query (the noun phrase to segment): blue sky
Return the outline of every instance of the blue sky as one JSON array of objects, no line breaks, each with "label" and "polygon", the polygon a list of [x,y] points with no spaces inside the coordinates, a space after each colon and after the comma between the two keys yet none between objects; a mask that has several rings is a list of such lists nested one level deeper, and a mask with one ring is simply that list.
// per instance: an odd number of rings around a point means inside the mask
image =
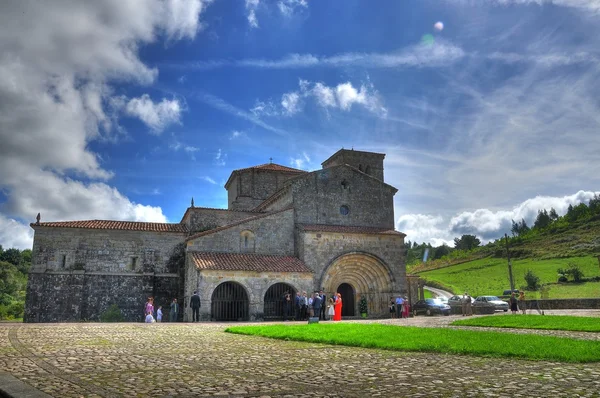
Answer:
[{"label": "blue sky", "polygon": [[191,0],[106,1],[87,4],[65,0],[46,5],[31,1],[0,5],[0,139],[0,245],[30,248],[33,232],[28,225],[40,211],[44,220],[109,219],[179,222],[193,195],[197,206],[226,208],[225,182],[232,170],[270,162],[309,170],[320,169],[320,163],[342,147],[386,153],[385,181],[399,188],[395,198],[397,229],[409,234],[407,239],[441,244],[465,233],[473,233],[487,241],[507,231],[511,219],[533,220],[538,209],[555,207],[561,215],[569,205],[589,200],[600,183],[599,87],[600,4],[595,0],[421,0],[417,1]]}]

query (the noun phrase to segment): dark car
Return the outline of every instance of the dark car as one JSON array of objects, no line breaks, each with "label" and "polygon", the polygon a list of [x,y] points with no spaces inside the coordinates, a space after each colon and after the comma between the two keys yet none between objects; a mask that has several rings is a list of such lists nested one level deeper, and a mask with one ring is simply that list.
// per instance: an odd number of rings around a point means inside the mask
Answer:
[{"label": "dark car", "polygon": [[421,300],[417,301],[412,307],[413,311],[413,315],[424,314],[430,316],[436,314],[450,315],[451,307],[438,299],[428,298],[430,299]]}]

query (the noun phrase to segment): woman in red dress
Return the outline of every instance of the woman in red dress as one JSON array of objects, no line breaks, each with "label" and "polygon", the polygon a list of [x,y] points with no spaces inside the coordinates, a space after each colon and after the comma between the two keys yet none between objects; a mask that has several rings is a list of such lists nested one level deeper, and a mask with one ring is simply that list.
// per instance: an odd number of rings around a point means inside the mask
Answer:
[{"label": "woman in red dress", "polygon": [[342,301],[341,294],[339,293],[337,293],[337,299],[334,306],[334,312],[335,310],[334,317],[333,321],[341,321],[342,307]]}]

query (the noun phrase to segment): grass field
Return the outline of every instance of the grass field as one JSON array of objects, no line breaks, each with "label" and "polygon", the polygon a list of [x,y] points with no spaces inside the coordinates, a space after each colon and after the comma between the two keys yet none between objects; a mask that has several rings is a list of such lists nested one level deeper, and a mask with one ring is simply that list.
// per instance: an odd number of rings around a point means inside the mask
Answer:
[{"label": "grass field", "polygon": [[267,337],[271,338],[360,347],[402,351],[432,352],[492,357],[510,357],[534,360],[543,360],[565,362],[600,362],[600,342],[545,336],[482,331],[460,330],[444,328],[429,328],[403,327],[375,324],[350,324],[339,323],[329,324],[249,326],[229,327],[225,332]]},{"label": "grass field", "polygon": [[509,328],[532,329],[559,330],[594,332],[600,332],[600,318],[588,317],[560,316],[488,316],[455,321],[451,325],[458,326],[473,326],[486,327]]},{"label": "grass field", "polygon": [[[507,261],[501,258],[486,258],[449,267],[418,273],[422,278],[438,282],[456,292],[468,291],[472,296],[485,295],[501,295],[504,290],[510,289]],[[526,285],[524,274],[530,269],[541,279],[541,283],[554,283],[558,280],[557,268],[567,268],[570,263],[578,265],[586,277],[600,276],[600,269],[596,257],[589,256],[587,257],[561,258],[545,260],[538,260],[526,259],[513,261],[513,275],[516,289]],[[549,285],[548,298],[587,298],[600,297],[600,282],[588,282],[580,284]],[[532,292],[527,292],[527,298],[539,298],[539,294]]]}]

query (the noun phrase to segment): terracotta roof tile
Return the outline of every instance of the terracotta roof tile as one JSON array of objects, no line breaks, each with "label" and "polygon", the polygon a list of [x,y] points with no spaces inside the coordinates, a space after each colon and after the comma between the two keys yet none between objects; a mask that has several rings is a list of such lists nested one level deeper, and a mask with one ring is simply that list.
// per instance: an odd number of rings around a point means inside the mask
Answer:
[{"label": "terracotta roof tile", "polygon": [[339,226],[333,225],[311,224],[305,224],[300,226],[304,231],[319,232],[347,233],[377,234],[397,235],[406,236],[404,233],[397,231],[385,228],[368,227],[356,226]]},{"label": "terracotta roof tile", "polygon": [[190,255],[197,269],[202,270],[239,270],[261,272],[289,272],[312,273],[312,270],[305,265],[302,261],[295,257],[287,256],[263,255],[254,254],[222,253],[200,252],[192,252]]},{"label": "terracotta roof tile", "polygon": [[31,228],[40,227],[76,228],[92,229],[123,230],[140,231],[161,232],[168,232],[187,233],[187,228],[184,224],[164,223],[142,222],[103,220],[87,220],[85,221],[67,221],[35,223],[30,224]]},{"label": "terracotta roof tile", "polygon": [[282,212],[287,211],[292,209],[292,207],[288,207],[283,209],[271,212],[266,213],[262,213],[256,216],[249,217],[236,222],[212,229],[194,234],[186,238],[186,242],[197,238],[203,236],[208,235],[225,230],[230,228],[244,223],[262,218]]}]

